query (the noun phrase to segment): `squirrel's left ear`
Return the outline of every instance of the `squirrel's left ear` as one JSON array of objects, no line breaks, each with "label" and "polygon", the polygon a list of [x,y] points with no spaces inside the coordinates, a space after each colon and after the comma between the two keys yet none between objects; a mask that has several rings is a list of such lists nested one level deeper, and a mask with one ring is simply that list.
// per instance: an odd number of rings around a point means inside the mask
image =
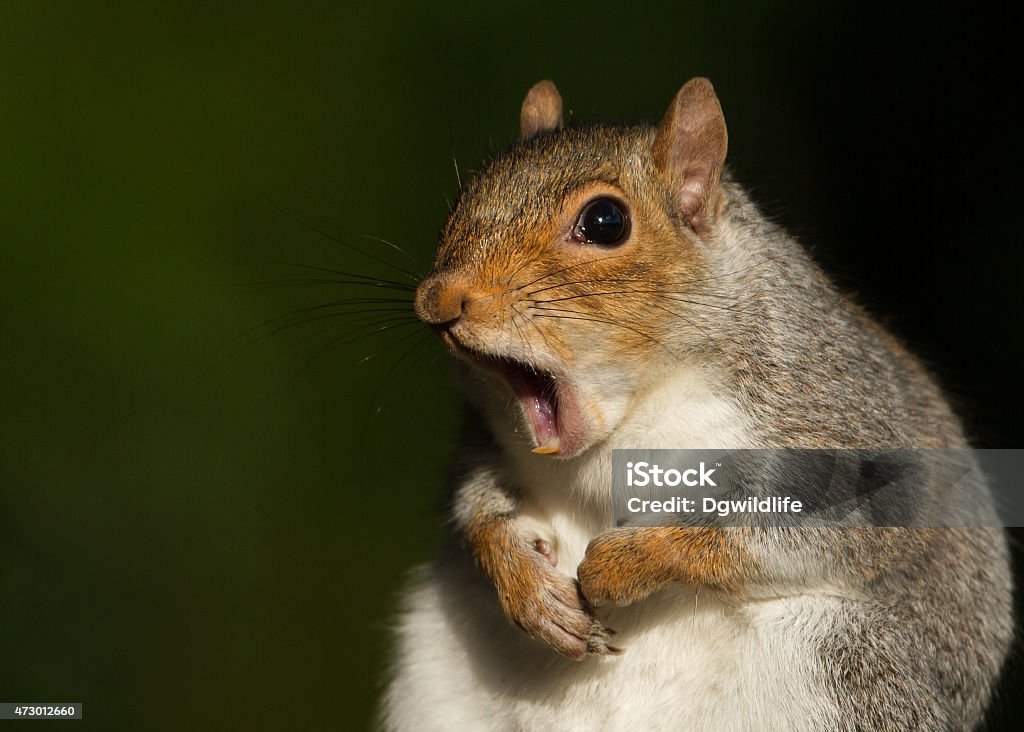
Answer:
[{"label": "squirrel's left ear", "polygon": [[520,119],[520,139],[524,140],[538,133],[555,129],[562,125],[562,99],[555,85],[550,80],[543,80],[536,83],[529,91],[522,105]]},{"label": "squirrel's left ear", "polygon": [[718,193],[718,186],[727,151],[727,132],[723,113],[712,85],[706,78],[694,78],[685,84],[677,94],[659,126],[652,151],[656,167],[668,183],[680,212],[690,227],[703,234]]}]

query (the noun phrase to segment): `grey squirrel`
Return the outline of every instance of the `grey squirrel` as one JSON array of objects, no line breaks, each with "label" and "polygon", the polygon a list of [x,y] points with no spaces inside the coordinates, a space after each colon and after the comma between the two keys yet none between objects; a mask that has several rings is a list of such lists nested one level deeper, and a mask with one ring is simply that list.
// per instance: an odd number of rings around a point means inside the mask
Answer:
[{"label": "grey squirrel", "polygon": [[711,82],[697,78],[683,86],[658,126],[562,126],[562,99],[550,81],[533,86],[521,107],[521,141],[489,160],[463,188],[440,236],[434,267],[416,291],[415,311],[453,351],[472,408],[452,501],[452,539],[437,560],[419,570],[407,591],[380,720],[387,730],[821,730],[941,730],[973,728],[981,720],[1013,635],[1011,579],[1005,536],[998,528],[794,530],[697,527],[611,528],[609,501],[612,448],[897,447],[953,448],[968,445],[959,421],[930,375],[902,345],[833,285],[795,240],[764,217],[725,168],[728,132]]}]

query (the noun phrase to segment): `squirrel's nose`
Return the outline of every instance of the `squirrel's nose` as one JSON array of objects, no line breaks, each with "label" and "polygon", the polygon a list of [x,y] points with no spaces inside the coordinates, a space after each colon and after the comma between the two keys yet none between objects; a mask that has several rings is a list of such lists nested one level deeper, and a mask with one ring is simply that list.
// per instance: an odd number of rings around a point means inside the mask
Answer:
[{"label": "squirrel's nose", "polygon": [[417,288],[414,307],[419,318],[429,325],[444,329],[451,328],[463,314],[469,298],[467,288],[456,281],[434,275],[423,282]]}]

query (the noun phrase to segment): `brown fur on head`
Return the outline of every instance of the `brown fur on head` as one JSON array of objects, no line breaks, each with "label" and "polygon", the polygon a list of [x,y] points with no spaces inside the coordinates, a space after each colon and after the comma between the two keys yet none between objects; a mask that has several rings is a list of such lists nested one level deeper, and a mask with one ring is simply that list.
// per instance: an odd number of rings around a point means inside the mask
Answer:
[{"label": "brown fur on head", "polygon": [[[685,315],[686,306],[671,294],[699,290],[707,275],[706,251],[715,241],[715,223],[723,197],[719,185],[726,149],[725,121],[710,82],[694,78],[681,89],[658,128],[598,126],[561,128],[561,99],[550,81],[534,85],[523,104],[520,142],[487,162],[462,190],[454,210],[442,230],[434,267],[417,291],[416,310],[457,353],[489,374],[507,377],[528,412],[532,395],[522,378],[556,393],[558,439],[548,444],[535,426],[534,443],[540,451],[574,455],[609,433],[627,409],[631,399],[658,370],[701,342],[700,325]],[[627,214],[630,231],[621,243],[607,245],[584,242],[575,228],[585,205],[601,196],[615,200]],[[530,417],[511,409],[511,425]],[[500,380],[488,379],[489,388],[508,389]]]}]

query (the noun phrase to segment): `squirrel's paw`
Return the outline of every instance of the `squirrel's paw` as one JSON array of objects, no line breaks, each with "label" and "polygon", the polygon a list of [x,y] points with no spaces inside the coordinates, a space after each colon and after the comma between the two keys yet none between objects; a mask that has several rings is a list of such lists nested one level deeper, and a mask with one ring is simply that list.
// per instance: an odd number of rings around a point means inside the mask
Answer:
[{"label": "squirrel's paw", "polygon": [[596,619],[580,594],[575,580],[553,570],[553,551],[543,551],[548,547],[533,545],[528,552],[519,553],[518,567],[506,577],[498,589],[502,607],[510,620],[530,635],[546,643],[563,655],[573,660],[579,660],[588,655],[617,655],[623,651],[610,643],[613,632]]},{"label": "squirrel's paw", "polygon": [[610,644],[612,632],[594,617],[580,596],[575,580],[553,571],[545,571],[537,579],[533,596],[522,598],[509,618],[532,636],[547,643],[560,653],[573,660],[580,660],[586,655],[615,655],[622,651]]},{"label": "squirrel's paw", "polygon": [[664,557],[652,555],[650,541],[645,529],[619,528],[604,532],[590,542],[578,570],[580,589],[585,599],[595,606],[609,602],[619,605],[627,605],[644,598],[671,583],[673,579],[670,566],[666,564]]}]

